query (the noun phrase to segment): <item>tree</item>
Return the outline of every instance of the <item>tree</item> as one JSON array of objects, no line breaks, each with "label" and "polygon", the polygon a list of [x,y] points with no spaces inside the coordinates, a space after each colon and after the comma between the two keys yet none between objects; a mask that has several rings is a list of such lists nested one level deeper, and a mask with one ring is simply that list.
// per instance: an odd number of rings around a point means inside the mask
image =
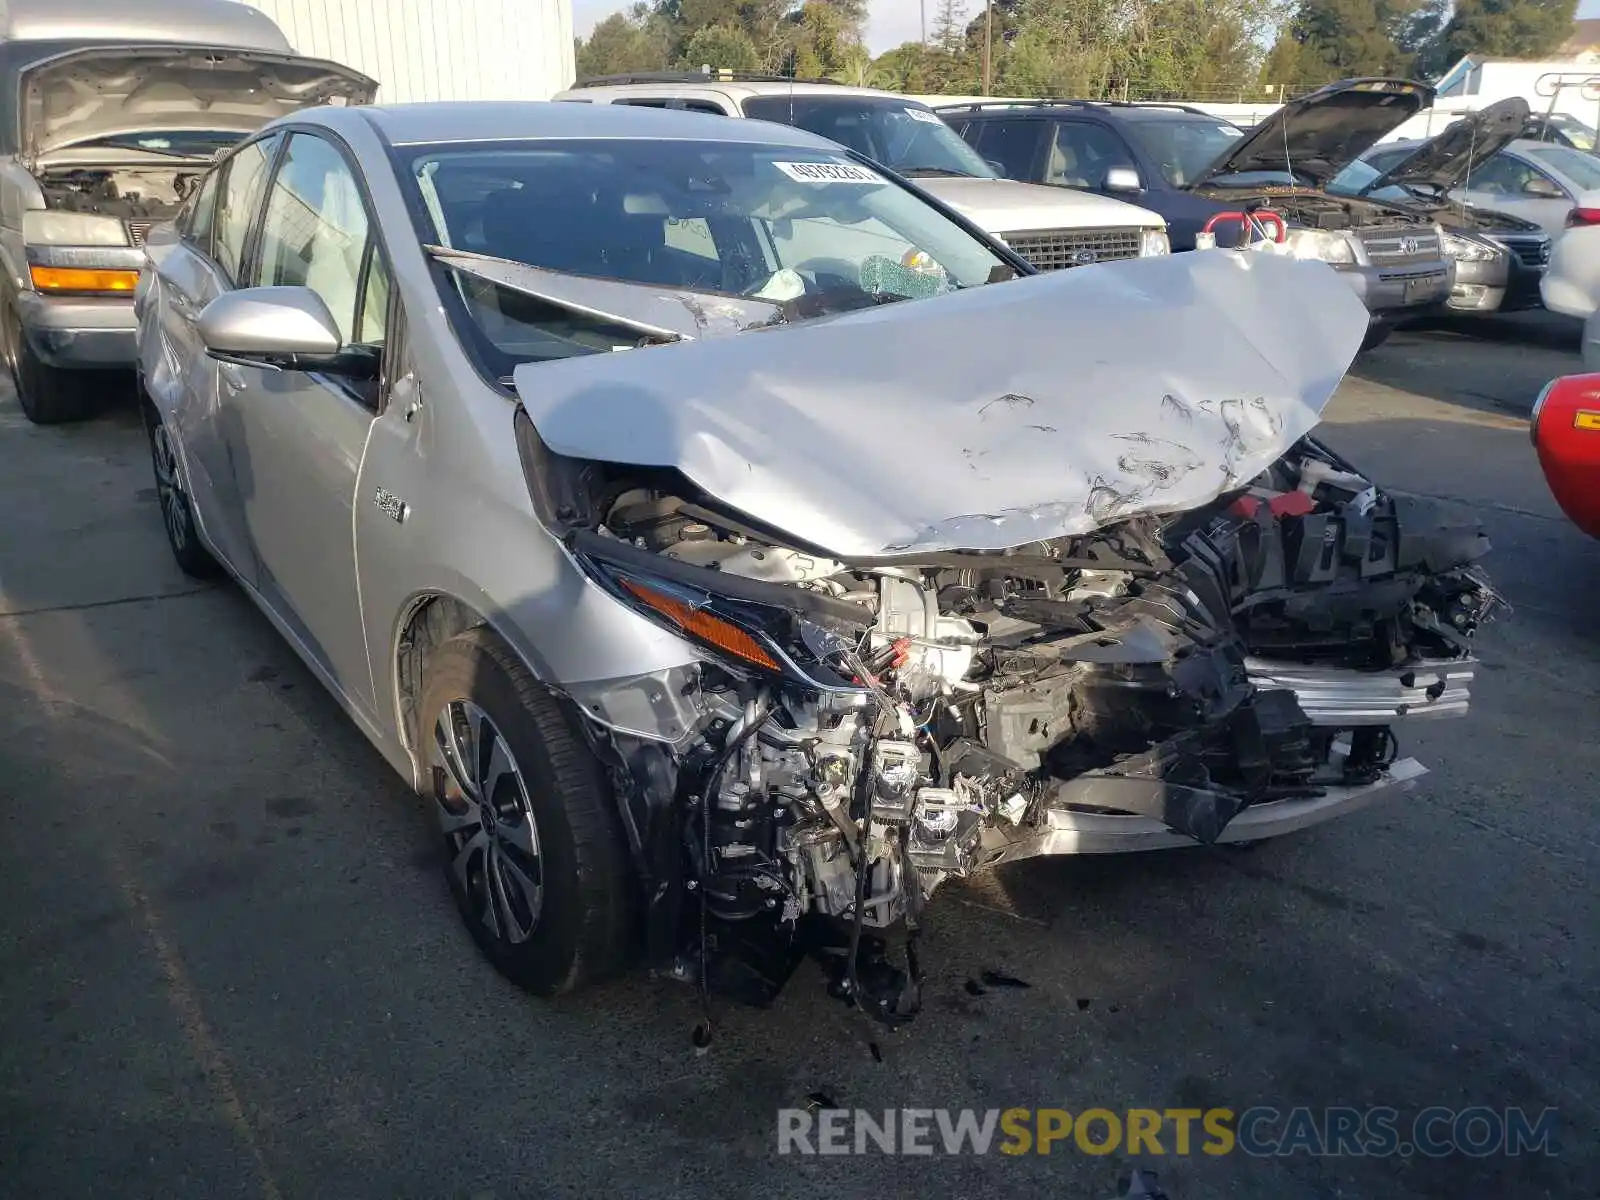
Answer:
[{"label": "tree", "polygon": [[936,91],[933,63],[934,51],[919,42],[909,42],[881,54],[873,63],[873,69],[884,81],[882,85],[889,90],[913,94],[930,94]]},{"label": "tree", "polygon": [[1571,34],[1578,0],[1458,0],[1440,39],[1442,52],[1439,56],[1446,64],[1468,54],[1536,59],[1549,57]]},{"label": "tree", "polygon": [[1259,66],[1263,20],[1261,7],[1252,0],[1148,0],[1133,11],[1126,29],[1114,48],[1116,69],[1111,88],[1130,98],[1185,98],[1208,99],[1236,98],[1255,81]]},{"label": "tree", "polygon": [[761,66],[759,52],[749,35],[740,27],[727,25],[712,25],[698,30],[685,41],[679,65],[682,69],[697,70],[706,65],[713,70],[754,71]]},{"label": "tree", "polygon": [[635,71],[663,69],[671,60],[673,40],[671,29],[666,20],[642,3],[634,5],[627,13],[616,13],[598,23],[587,40],[579,40],[576,47],[576,69],[578,78]]},{"label": "tree", "polygon": [[959,55],[965,50],[967,41],[966,35],[965,6],[963,0],[940,0],[936,11],[932,42],[933,47],[946,54]]},{"label": "tree", "polygon": [[1299,0],[1267,59],[1263,81],[1293,88],[1356,76],[1403,74],[1411,67],[1411,56],[1401,49],[1396,39],[1404,30],[1415,0]]},{"label": "tree", "polygon": [[[787,64],[797,78],[824,78],[847,68],[852,51],[860,44],[858,30],[861,17],[851,17],[851,10],[830,0],[806,0],[802,8],[785,22],[784,39],[789,51]],[[864,12],[864,3],[856,7],[857,13]]]}]

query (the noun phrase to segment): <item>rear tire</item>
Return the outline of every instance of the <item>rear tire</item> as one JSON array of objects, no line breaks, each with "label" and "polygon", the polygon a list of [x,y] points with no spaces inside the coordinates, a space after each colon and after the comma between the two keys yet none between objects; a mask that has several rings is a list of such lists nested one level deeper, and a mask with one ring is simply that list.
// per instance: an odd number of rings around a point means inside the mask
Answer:
[{"label": "rear tire", "polygon": [[14,305],[8,305],[0,322],[0,343],[24,415],[35,425],[53,425],[83,420],[95,410],[93,396],[82,373],[61,369],[45,363],[38,357],[28,340]]},{"label": "rear tire", "polygon": [[423,789],[445,838],[445,871],[462,916],[481,951],[503,975],[535,995],[550,996],[569,992],[624,971],[634,957],[636,908],[629,861],[610,786],[602,766],[574,726],[571,713],[489,629],[480,627],[448,640],[430,656],[421,714],[420,750],[427,764]]}]

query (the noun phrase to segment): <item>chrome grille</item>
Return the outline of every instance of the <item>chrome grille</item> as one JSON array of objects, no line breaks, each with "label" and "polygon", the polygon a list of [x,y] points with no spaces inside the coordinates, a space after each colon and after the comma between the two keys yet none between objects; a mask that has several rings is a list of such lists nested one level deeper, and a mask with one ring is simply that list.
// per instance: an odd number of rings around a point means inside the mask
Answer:
[{"label": "chrome grille", "polygon": [[1363,231],[1358,234],[1372,263],[1376,265],[1390,265],[1423,262],[1440,259],[1440,239],[1434,231],[1385,231]]},{"label": "chrome grille", "polygon": [[1551,240],[1546,235],[1502,235],[1493,239],[1516,255],[1521,264],[1528,267],[1543,267],[1548,265],[1551,248]]},{"label": "chrome grille", "polygon": [[1112,229],[1065,229],[1004,234],[1004,239],[1015,251],[1040,270],[1051,270],[1139,256],[1141,232],[1137,227]]},{"label": "chrome grille", "polygon": [[125,221],[125,224],[131,245],[138,247],[143,246],[147,233],[155,222],[147,220],[133,221]]}]

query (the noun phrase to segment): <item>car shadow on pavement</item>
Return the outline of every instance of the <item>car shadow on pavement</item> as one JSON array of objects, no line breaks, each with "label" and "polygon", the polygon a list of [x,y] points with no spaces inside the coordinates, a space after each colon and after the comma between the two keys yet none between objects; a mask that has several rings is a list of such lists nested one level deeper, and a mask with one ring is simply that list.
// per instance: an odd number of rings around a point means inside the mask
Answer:
[{"label": "car shadow on pavement", "polygon": [[1518,321],[1517,316],[1471,323],[1452,322],[1428,328],[1401,329],[1382,345],[1357,357],[1350,370],[1353,377],[1407,393],[1482,411],[1527,416],[1540,389],[1553,377],[1582,371],[1577,332],[1560,324],[1568,319],[1541,312],[1534,321]]}]

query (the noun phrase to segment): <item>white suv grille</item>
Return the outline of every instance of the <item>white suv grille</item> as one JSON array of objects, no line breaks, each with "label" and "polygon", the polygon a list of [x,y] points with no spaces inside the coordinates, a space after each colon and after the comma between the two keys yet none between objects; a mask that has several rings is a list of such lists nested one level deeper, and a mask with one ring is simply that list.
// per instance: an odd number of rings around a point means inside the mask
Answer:
[{"label": "white suv grille", "polygon": [[1137,228],[1116,228],[1112,229],[1066,229],[1004,234],[1004,239],[1015,251],[1040,270],[1052,270],[1115,260],[1138,257],[1140,251],[1141,231]]}]

